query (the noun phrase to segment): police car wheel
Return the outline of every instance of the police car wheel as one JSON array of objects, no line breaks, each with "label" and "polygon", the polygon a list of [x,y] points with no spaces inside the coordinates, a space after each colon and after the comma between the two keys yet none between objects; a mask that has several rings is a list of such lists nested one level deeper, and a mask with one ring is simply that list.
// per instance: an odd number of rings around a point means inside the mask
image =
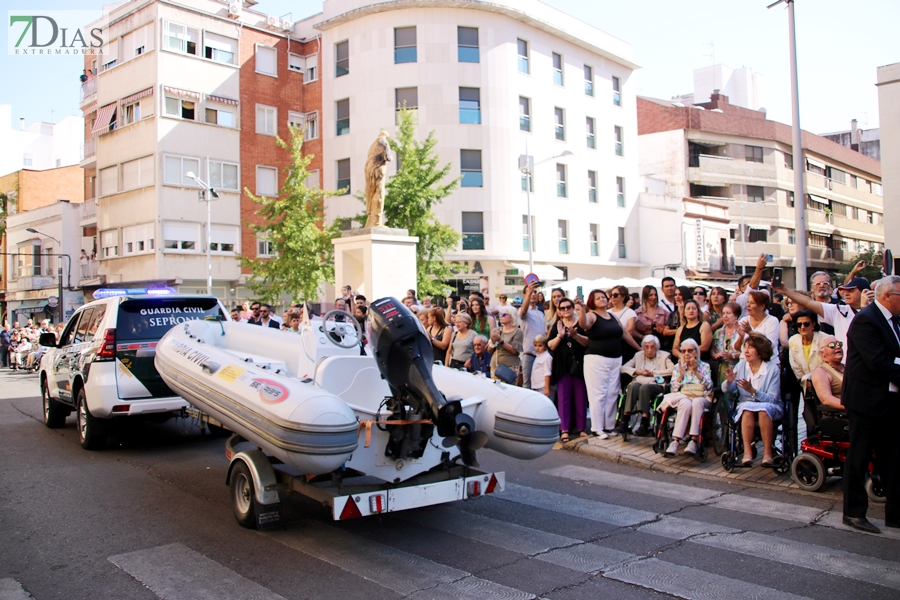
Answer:
[{"label": "police car wheel", "polygon": [[79,390],[77,398],[77,425],[80,443],[83,448],[89,450],[96,450],[102,448],[106,441],[106,436],[102,422],[98,419],[91,415],[86,403],[86,396],[83,388]]},{"label": "police car wheel", "polygon": [[66,417],[68,413],[59,403],[50,397],[47,380],[43,379],[41,385],[42,397],[43,417],[44,425],[50,429],[64,427]]}]

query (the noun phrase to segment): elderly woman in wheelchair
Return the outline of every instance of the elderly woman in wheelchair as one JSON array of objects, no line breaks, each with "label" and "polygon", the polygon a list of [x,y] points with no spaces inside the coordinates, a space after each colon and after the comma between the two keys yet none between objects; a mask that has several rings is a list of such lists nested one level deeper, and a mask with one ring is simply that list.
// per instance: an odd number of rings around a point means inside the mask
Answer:
[{"label": "elderly woman in wheelchair", "polygon": [[673,440],[665,450],[664,457],[672,457],[676,455],[681,441],[689,431],[690,439],[685,450],[685,454],[695,455],[700,451],[699,442],[703,414],[712,404],[712,383],[710,364],[700,361],[700,352],[698,343],[691,339],[684,339],[680,345],[681,356],[672,373],[671,392],[665,396],[658,410],[663,411],[667,408],[674,408],[677,412],[673,434]]},{"label": "elderly woman in wheelchair", "polygon": [[742,358],[736,366],[727,370],[726,379],[722,384],[722,390],[726,393],[738,393],[735,422],[740,424],[744,449],[742,466],[751,466],[753,461],[753,445],[755,437],[755,428],[758,423],[764,446],[762,467],[775,467],[774,457],[775,423],[783,417],[783,406],[780,396],[780,370],[777,364],[770,362],[774,353],[771,343],[767,337],[757,332],[750,332],[744,341]]}]

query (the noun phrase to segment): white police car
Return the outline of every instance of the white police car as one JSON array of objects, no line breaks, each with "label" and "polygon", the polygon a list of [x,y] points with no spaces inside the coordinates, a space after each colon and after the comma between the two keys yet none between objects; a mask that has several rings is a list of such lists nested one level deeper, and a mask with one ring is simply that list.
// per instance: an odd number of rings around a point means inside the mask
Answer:
[{"label": "white police car", "polygon": [[157,342],[171,327],[186,320],[211,318],[229,320],[227,312],[214,296],[179,295],[169,288],[142,290],[98,290],[93,294],[98,299],[83,306],[70,318],[57,343],[52,333],[42,335],[40,343],[48,348],[41,362],[40,375],[44,422],[48,428],[63,427],[66,418],[73,410],[77,412],[77,426],[81,445],[86,449],[96,449],[103,446],[114,418],[143,417],[163,421],[178,414],[188,403],[169,389],[156,371],[154,361]]}]

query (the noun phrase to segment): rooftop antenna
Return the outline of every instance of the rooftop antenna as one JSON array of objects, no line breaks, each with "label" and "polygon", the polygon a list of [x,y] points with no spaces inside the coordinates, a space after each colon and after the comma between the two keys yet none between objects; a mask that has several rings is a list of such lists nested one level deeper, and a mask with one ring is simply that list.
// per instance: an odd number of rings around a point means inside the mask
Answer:
[{"label": "rooftop antenna", "polygon": [[[707,51],[701,52],[701,55],[710,59],[710,66],[714,67],[716,63],[715,62],[715,42],[706,42],[700,44]],[[713,90],[720,89],[721,86],[719,84],[716,80],[716,71],[714,68],[713,73]]]}]

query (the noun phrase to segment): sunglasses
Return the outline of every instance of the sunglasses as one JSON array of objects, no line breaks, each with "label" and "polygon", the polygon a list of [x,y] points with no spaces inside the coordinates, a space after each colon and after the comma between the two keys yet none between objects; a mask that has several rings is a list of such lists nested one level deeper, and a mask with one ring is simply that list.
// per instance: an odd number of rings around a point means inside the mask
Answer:
[{"label": "sunglasses", "polygon": [[697,296],[697,295],[706,296],[706,292],[697,290],[699,291],[694,291],[694,295]]},{"label": "sunglasses", "polygon": [[797,324],[798,328],[804,328],[813,326],[812,322],[798,322]]},{"label": "sunglasses", "polygon": [[696,349],[692,348],[682,348],[681,351],[682,353],[686,352],[691,353],[695,353],[697,352]]},{"label": "sunglasses", "polygon": [[827,344],[827,347],[831,349],[839,348],[843,348],[843,343],[839,341],[838,342],[834,342]]},{"label": "sunglasses", "polygon": [[609,296],[612,298],[619,298],[620,296],[620,294],[618,293],[614,293]]},{"label": "sunglasses", "polygon": [[559,305],[558,310],[571,310],[573,309],[573,305],[567,305],[565,306],[560,306]]}]

